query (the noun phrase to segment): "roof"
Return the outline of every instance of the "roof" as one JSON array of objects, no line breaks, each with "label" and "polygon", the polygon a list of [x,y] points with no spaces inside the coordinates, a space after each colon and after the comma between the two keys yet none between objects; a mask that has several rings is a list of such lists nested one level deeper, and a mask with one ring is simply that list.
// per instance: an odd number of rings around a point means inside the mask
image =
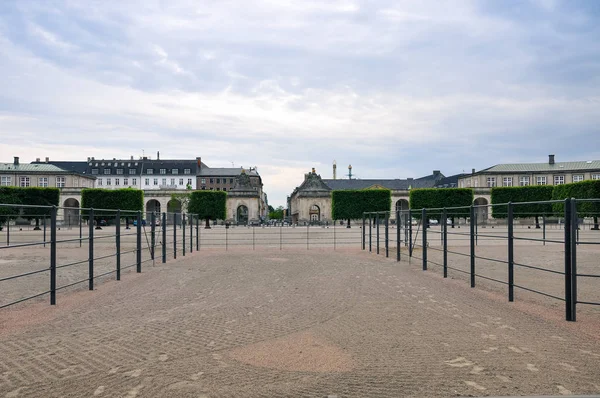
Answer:
[{"label": "roof", "polygon": [[[242,168],[211,168],[203,166],[199,172],[198,171],[198,176],[209,176],[207,177],[216,176],[237,176],[241,174]],[[250,176],[258,176],[258,172],[254,169],[250,170],[251,169],[246,169],[246,173]]]},{"label": "roof", "polygon": [[407,190],[410,188],[433,188],[437,182],[444,178],[443,174],[436,172],[437,173],[415,179],[335,179],[323,179],[323,182],[333,190],[360,189],[367,189],[373,187],[383,187],[392,190]]},{"label": "roof", "polygon": [[445,177],[440,179],[436,182],[434,187],[437,188],[454,188],[458,187],[458,179],[462,177],[468,175],[463,173],[462,173],[451,176],[447,177]]},{"label": "roof", "polygon": [[588,161],[558,162],[553,164],[545,163],[528,163],[506,164],[499,164],[480,171],[477,173],[490,172],[504,173],[511,172],[559,172],[580,171],[596,169],[596,170],[600,169],[600,160],[592,160]]},{"label": "roof", "polygon": [[65,173],[66,171],[54,165],[50,164],[24,164],[14,165],[14,163],[0,163],[0,172],[37,172],[60,173]]},{"label": "roof", "polygon": [[86,171],[88,166],[87,162],[83,161],[51,161],[47,162],[33,162],[30,164],[43,165],[47,164],[52,165],[64,170],[74,172],[80,174],[87,174]]},{"label": "roof", "polygon": [[[60,161],[38,162],[32,162],[32,164],[43,165],[53,165],[62,169],[80,174],[89,175],[105,175],[105,169],[111,169],[109,175],[117,175],[116,169],[122,169],[123,171],[118,173],[125,175],[138,175],[147,174],[147,169],[152,169],[154,174],[159,174],[161,167],[165,169],[167,175],[180,175],[184,174],[184,169],[190,169],[190,175],[196,175],[197,163],[196,159],[189,160],[181,159],[158,159],[154,160],[150,159],[91,159],[88,161]],[[172,173],[173,169],[177,169],[177,173]],[[208,167],[202,163],[204,167]]]}]

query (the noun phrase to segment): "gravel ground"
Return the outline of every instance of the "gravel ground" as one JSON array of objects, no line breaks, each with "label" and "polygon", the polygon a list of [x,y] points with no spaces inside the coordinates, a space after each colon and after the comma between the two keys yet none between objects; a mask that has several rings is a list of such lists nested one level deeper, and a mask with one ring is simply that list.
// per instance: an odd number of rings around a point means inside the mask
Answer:
[{"label": "gravel ground", "polygon": [[565,322],[560,309],[524,300],[508,304],[505,294],[488,289],[471,289],[461,280],[443,279],[439,272],[421,272],[419,264],[396,261],[357,250],[236,250],[207,250],[154,266],[145,266],[142,273],[99,284],[94,291],[64,292],[52,308],[46,302],[30,303],[0,310],[0,397],[73,397],[77,396],[138,397],[325,397],[472,396],[600,393],[600,318],[591,314],[574,323]]}]

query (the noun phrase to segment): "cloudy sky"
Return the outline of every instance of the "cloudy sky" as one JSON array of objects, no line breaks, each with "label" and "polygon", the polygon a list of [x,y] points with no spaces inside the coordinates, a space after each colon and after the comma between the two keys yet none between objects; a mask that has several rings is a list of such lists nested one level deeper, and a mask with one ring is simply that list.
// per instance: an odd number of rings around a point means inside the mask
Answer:
[{"label": "cloudy sky", "polygon": [[357,178],[395,178],[418,177],[439,169],[447,175],[507,162],[539,162],[554,152],[558,161],[600,159],[600,1],[554,0],[313,1],[269,0],[238,1],[110,0],[1,0],[0,5],[0,161],[10,162],[15,155],[28,162],[40,156],[58,160],[82,160],[89,156],[107,158],[162,154],[162,158],[201,158],[210,166],[258,166],[271,204],[280,205],[312,166],[324,177],[331,178],[331,163],[337,159],[339,174],[345,174],[350,163]]}]

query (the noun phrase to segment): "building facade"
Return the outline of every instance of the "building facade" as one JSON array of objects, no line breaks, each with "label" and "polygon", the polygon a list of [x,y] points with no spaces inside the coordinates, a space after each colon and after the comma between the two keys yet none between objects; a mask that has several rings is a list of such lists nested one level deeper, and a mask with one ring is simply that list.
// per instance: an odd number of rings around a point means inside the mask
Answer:
[{"label": "building facade", "polygon": [[78,188],[93,187],[95,183],[95,177],[73,171],[63,169],[51,164],[20,164],[19,157],[15,157],[13,163],[0,163],[0,186],[28,187],[53,187],[62,189],[65,188]]}]

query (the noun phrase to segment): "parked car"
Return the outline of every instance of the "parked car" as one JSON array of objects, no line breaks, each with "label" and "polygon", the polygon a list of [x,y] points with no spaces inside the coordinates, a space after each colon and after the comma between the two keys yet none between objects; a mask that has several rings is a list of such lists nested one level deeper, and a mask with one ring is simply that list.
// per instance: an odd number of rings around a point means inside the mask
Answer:
[{"label": "parked car", "polygon": [[[136,226],[137,226],[137,220],[136,218],[133,222],[133,225]],[[146,224],[146,220],[142,220],[142,226],[145,226]]]}]

